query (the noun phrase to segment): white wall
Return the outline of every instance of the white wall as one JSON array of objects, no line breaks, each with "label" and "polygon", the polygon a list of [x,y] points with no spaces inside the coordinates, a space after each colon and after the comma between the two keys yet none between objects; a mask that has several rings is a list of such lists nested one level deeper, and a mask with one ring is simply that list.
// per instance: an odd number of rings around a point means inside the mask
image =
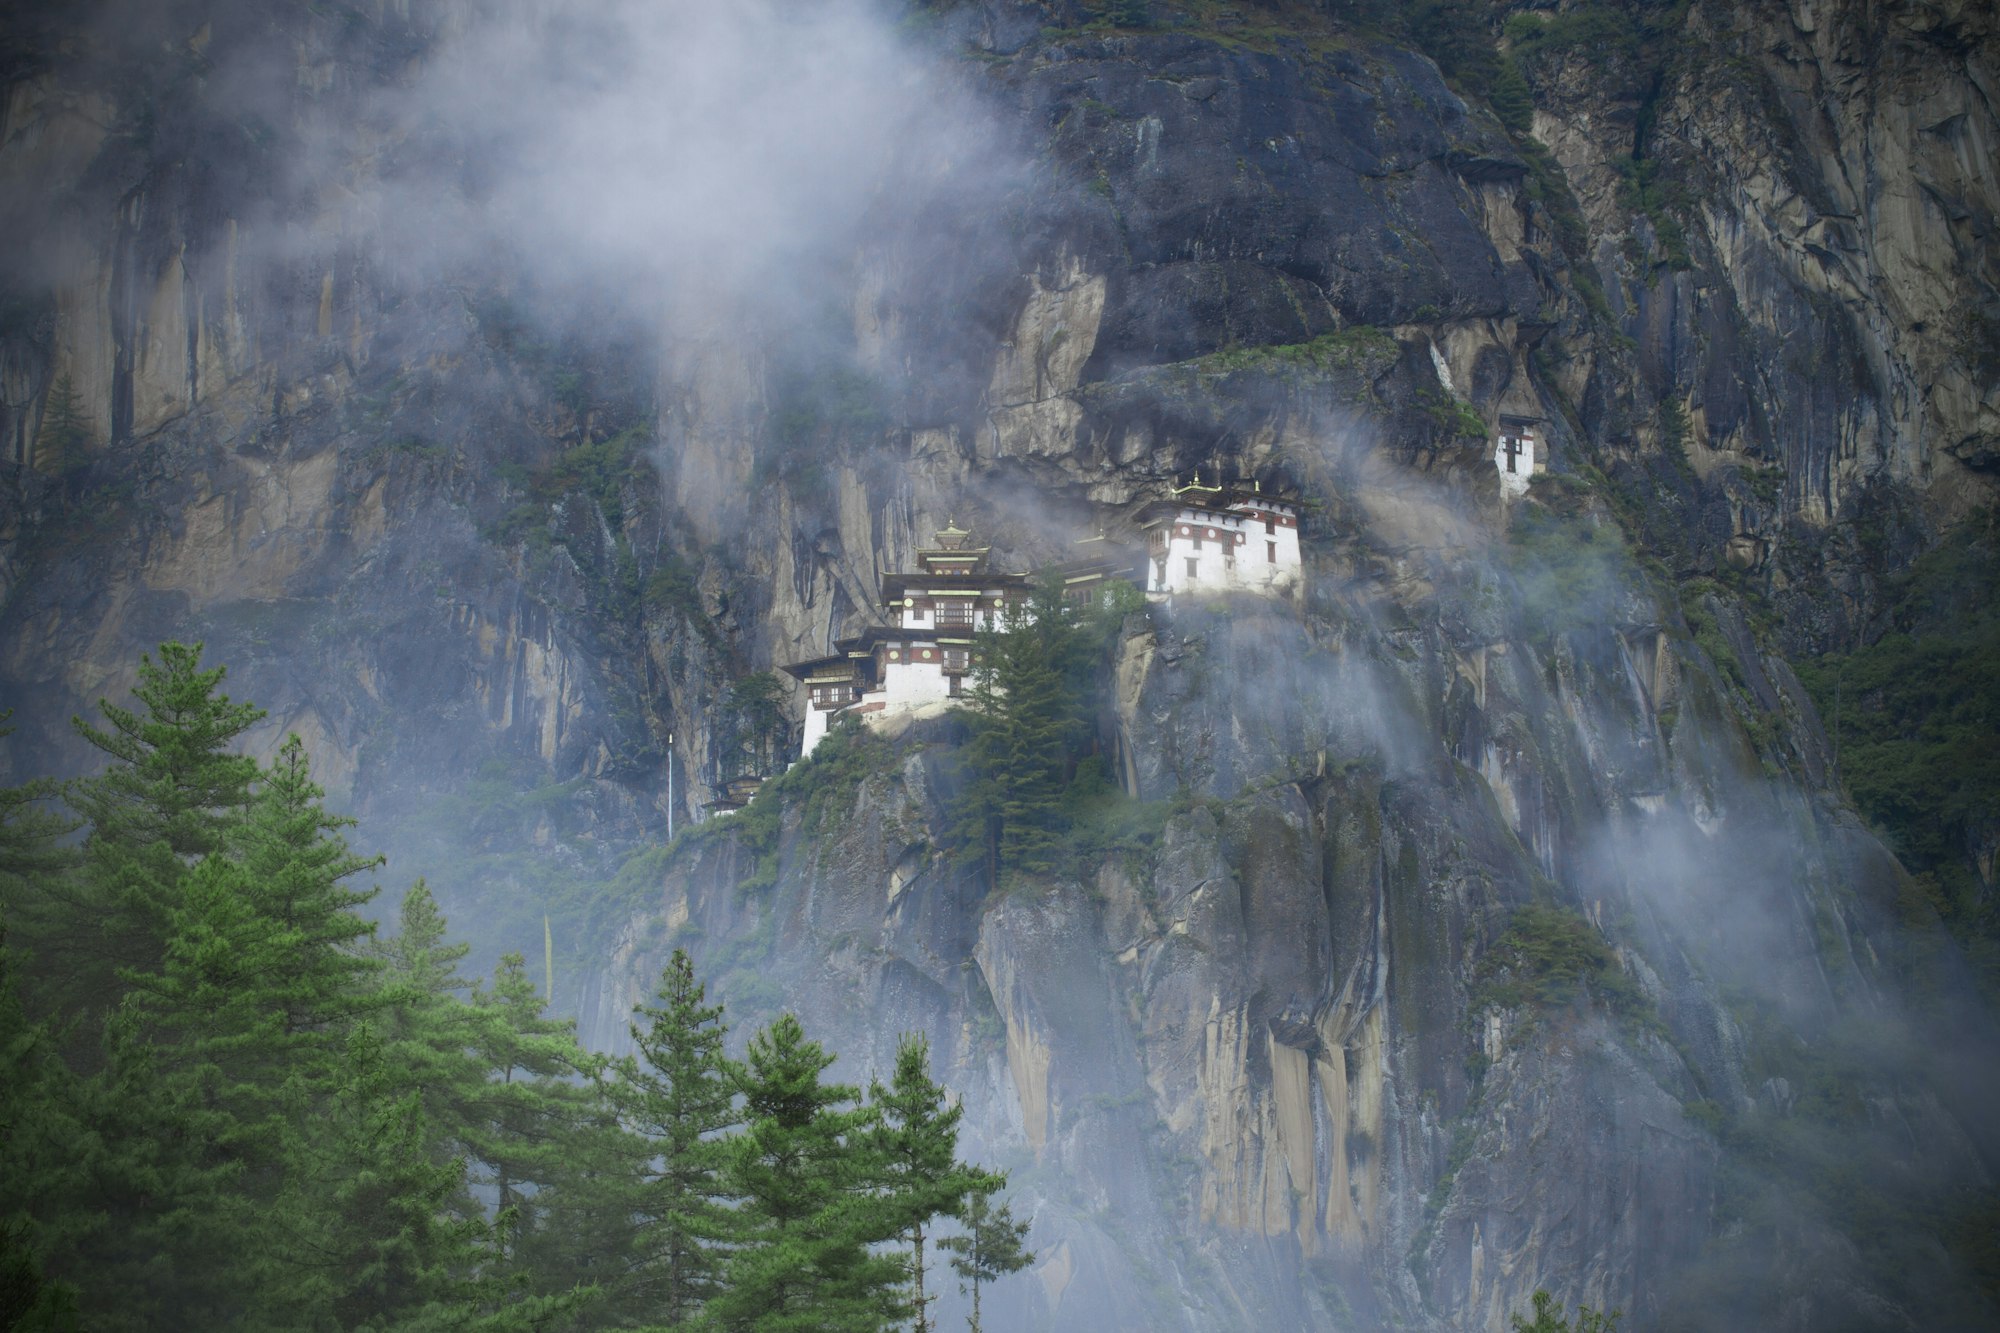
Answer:
[{"label": "white wall", "polygon": [[1538,443],[1531,431],[1521,433],[1521,449],[1515,461],[1515,471],[1509,473],[1504,431],[1495,435],[1494,462],[1501,481],[1503,493],[1510,497],[1524,495],[1528,491],[1530,478],[1535,470]]},{"label": "white wall", "polygon": [[[1238,543],[1244,526],[1240,518],[1181,510],[1164,529],[1167,539],[1167,559],[1162,572],[1149,554],[1148,591],[1172,594],[1190,591],[1221,591],[1240,586],[1238,567],[1248,548]],[[1195,561],[1190,574],[1189,560]]]},{"label": "white wall", "polygon": [[929,661],[922,660],[920,647],[909,650],[916,660],[885,662],[883,670],[884,711],[895,712],[950,698],[948,681],[942,670],[942,649],[933,647],[928,650],[936,655]]},{"label": "white wall", "polygon": [[[1171,594],[1190,592],[1245,590],[1277,594],[1292,591],[1302,579],[1302,563],[1297,524],[1279,524],[1268,534],[1262,519],[1243,514],[1217,515],[1182,510],[1166,528],[1167,554],[1165,572],[1160,571],[1152,555],[1148,555],[1147,592]],[[1269,560],[1268,542],[1277,544],[1276,563]],[[1191,575],[1188,560],[1195,561]]]},{"label": "white wall", "polygon": [[801,758],[810,757],[819,741],[828,733],[831,719],[837,710],[822,710],[812,705],[808,696],[803,733],[803,740]]}]

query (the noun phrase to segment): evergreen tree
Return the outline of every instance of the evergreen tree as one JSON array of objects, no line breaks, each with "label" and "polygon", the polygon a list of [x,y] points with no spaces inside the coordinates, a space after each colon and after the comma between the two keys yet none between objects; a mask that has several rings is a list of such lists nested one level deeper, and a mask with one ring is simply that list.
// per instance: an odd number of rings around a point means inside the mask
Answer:
[{"label": "evergreen tree", "polygon": [[[373,895],[344,889],[339,881],[378,863],[354,856],[337,833],[345,822],[324,812],[301,745],[293,737],[261,784],[245,824],[231,833],[240,856],[208,855],[180,879],[158,971],[128,969],[120,975],[132,990],[118,1014],[119,1040],[111,1050],[131,1063],[118,1073],[146,1092],[138,1123],[151,1126],[125,1142],[112,1188],[132,1197],[134,1209],[122,1225],[160,1229],[163,1253],[195,1244],[174,1266],[180,1280],[210,1283],[228,1310],[294,1286],[293,1253],[278,1238],[299,1224],[278,1206],[289,1190],[287,1145],[315,1123],[336,1080],[344,1037],[333,1025],[358,1003],[366,964],[355,947],[372,929],[352,910]],[[151,1175],[173,1171],[182,1193],[174,1196],[147,1186]]]},{"label": "evergreen tree", "polygon": [[134,693],[144,711],[127,710],[100,700],[105,730],[74,720],[79,735],[115,761],[103,775],[71,784],[67,800],[89,829],[75,875],[37,877],[32,891],[23,895],[16,922],[28,946],[36,995],[51,1007],[75,1014],[107,1011],[126,990],[125,973],[159,974],[187,868],[201,858],[223,851],[243,820],[259,770],[254,760],[225,749],[264,713],[217,692],[225,670],[200,668],[200,645],[162,644],[158,661],[142,657]]},{"label": "evergreen tree", "polygon": [[651,1140],[658,1164],[647,1170],[634,1210],[638,1222],[639,1282],[646,1310],[672,1328],[688,1322],[718,1291],[723,1258],[717,1246],[731,1235],[722,1177],[730,1145],[720,1136],[741,1122],[734,1105],[737,1072],[724,1055],[723,1006],[708,1004],[686,953],[677,949],[664,970],[656,996],[659,1004],[635,1010],[647,1026],[630,1025],[639,1056],[623,1061],[621,1085],[628,1123]]},{"label": "evergreen tree", "polygon": [[473,1050],[485,1076],[459,1114],[474,1187],[494,1191],[497,1272],[519,1281],[523,1290],[576,1303],[596,1298],[595,1280],[623,1275],[605,1264],[603,1251],[626,1252],[630,1243],[630,1215],[617,1213],[645,1156],[644,1148],[624,1134],[604,1081],[608,1060],[580,1048],[572,1022],[545,1015],[546,999],[528,974],[522,954],[504,955],[489,987],[476,988],[471,1000]]},{"label": "evergreen tree", "polygon": [[1515,1333],[1614,1333],[1623,1316],[1620,1311],[1603,1312],[1588,1306],[1580,1306],[1574,1321],[1567,1317],[1550,1293],[1538,1289],[1533,1295],[1533,1319],[1517,1314],[1510,1319],[1510,1329]]},{"label": "evergreen tree", "polygon": [[260,1326],[328,1330],[381,1326],[418,1313],[475,1310],[489,1294],[477,1280],[489,1247],[487,1226],[453,1207],[465,1191],[463,1161],[436,1153],[419,1092],[390,1061],[377,1030],[364,1021],[348,1031],[332,1085],[324,1096],[296,1102],[284,1123],[283,1154],[287,1169],[282,1193],[267,1214],[267,1224],[280,1229],[278,1279],[264,1284],[252,1321]]},{"label": "evergreen tree", "polygon": [[37,437],[38,458],[34,461],[44,472],[59,475],[84,463],[95,438],[95,427],[70,375],[66,371],[58,376],[48,391]]},{"label": "evergreen tree", "polygon": [[200,669],[201,644],[162,643],[157,664],[150,655],[142,657],[133,696],[146,707],[143,714],[100,701],[98,706],[109,726],[103,730],[75,718],[72,724],[85,741],[117,761],[102,777],[78,783],[70,801],[91,827],[95,839],[118,838],[137,843],[163,843],[174,856],[192,858],[220,851],[248,803],[259,770],[254,760],[225,750],[266,713],[217,692],[227,668]]},{"label": "evergreen tree", "polygon": [[360,857],[349,848],[340,830],[355,826],[353,818],[332,815],[322,806],[323,790],[311,781],[309,764],[301,739],[291,734],[263,775],[241,837],[242,861],[259,912],[283,933],[293,956],[292,969],[276,1002],[283,1006],[283,1023],[288,1034],[328,1025],[362,1001],[365,977],[377,966],[361,946],[375,931],[356,911],[374,899],[377,889],[349,889],[342,882],[384,864],[384,857]]},{"label": "evergreen tree", "polygon": [[900,1043],[890,1086],[871,1083],[869,1098],[879,1118],[863,1146],[873,1160],[883,1194],[882,1205],[896,1231],[910,1247],[907,1265],[917,1332],[932,1328],[925,1309],[932,1298],[925,1293],[927,1226],[937,1216],[958,1216],[968,1195],[989,1193],[1004,1186],[1004,1177],[968,1167],[957,1159],[957,1137],[962,1108],[947,1104],[945,1090],[930,1076],[928,1043],[921,1036],[906,1036]]},{"label": "evergreen tree", "polygon": [[456,970],[469,951],[469,944],[448,942],[448,923],[426,883],[421,877],[407,890],[399,907],[397,933],[375,945],[371,951],[383,966],[383,988],[405,1009],[420,1003],[447,1000],[469,985]]},{"label": "evergreen tree", "polygon": [[1027,604],[1005,627],[981,632],[975,639],[976,666],[965,709],[971,732],[963,754],[972,777],[953,810],[960,841],[982,853],[992,884],[1005,869],[1042,870],[1051,865],[1055,841],[1062,825],[1063,795],[1071,753],[1084,731],[1084,698],[1077,679],[1084,649],[1074,612],[1064,599],[1059,573],[1040,579]]},{"label": "evergreen tree", "polygon": [[[43,777],[14,788],[0,789],[0,909],[19,904],[36,884],[62,872],[75,859],[61,840],[76,828],[76,823],[57,814],[49,806],[59,794],[58,785]],[[0,713],[0,740],[12,735],[12,710]]]},{"label": "evergreen tree", "polygon": [[0,1328],[57,1331],[77,1328],[74,1293],[65,1285],[45,1278],[42,1260],[44,1230],[35,1221],[71,1198],[76,1190],[74,1156],[83,1134],[70,1112],[73,1095],[68,1074],[41,1026],[30,1021],[15,991],[4,921],[0,916]]},{"label": "evergreen tree", "polygon": [[731,1142],[726,1177],[731,1193],[741,1200],[738,1234],[726,1266],[726,1289],[711,1302],[710,1312],[722,1328],[772,1333],[784,1330],[876,1330],[909,1314],[901,1295],[901,1263],[870,1252],[870,1246],[895,1236],[896,1226],[873,1194],[874,1174],[857,1148],[876,1119],[872,1109],[856,1106],[857,1088],[819,1081],[834,1058],[806,1037],[797,1019],[787,1013],[752,1038],[740,1079],[748,1127]]},{"label": "evergreen tree", "polygon": [[961,1215],[964,1233],[941,1240],[938,1247],[952,1254],[952,1268],[969,1287],[973,1301],[969,1325],[973,1333],[980,1333],[980,1294],[982,1286],[1025,1268],[1035,1257],[1023,1247],[1029,1224],[1014,1222],[1009,1205],[991,1206],[991,1191],[977,1191],[967,1197]]},{"label": "evergreen tree", "polygon": [[[421,879],[406,893],[399,912],[399,931],[370,950],[381,966],[369,1020],[380,1070],[354,1088],[349,1113],[364,1144],[371,1119],[396,1130],[392,1173],[423,1185],[426,1221],[409,1246],[413,1277],[398,1289],[430,1291],[427,1303],[397,1327],[440,1329],[538,1327],[539,1321],[572,1315],[587,1297],[571,1289],[569,1270],[552,1261],[545,1222],[558,1208],[566,1152],[587,1158],[573,1132],[597,1097],[594,1063],[576,1048],[569,1024],[543,1017],[543,1002],[517,953],[502,960],[491,989],[477,988],[468,1003],[458,995],[468,985],[457,972],[468,946],[449,943],[447,922]],[[489,1212],[474,1190],[491,1190],[497,1205]],[[545,1263],[551,1270],[538,1285],[530,1263]],[[381,1089],[380,1099],[364,1095],[370,1086]]]}]

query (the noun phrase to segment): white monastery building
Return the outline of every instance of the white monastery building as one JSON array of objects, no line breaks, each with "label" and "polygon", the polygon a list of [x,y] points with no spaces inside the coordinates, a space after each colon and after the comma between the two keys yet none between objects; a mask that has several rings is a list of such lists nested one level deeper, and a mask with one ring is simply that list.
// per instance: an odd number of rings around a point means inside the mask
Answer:
[{"label": "white monastery building", "polygon": [[[883,620],[855,636],[835,642],[829,654],[782,668],[806,687],[802,757],[811,755],[838,715],[855,715],[873,727],[896,719],[942,715],[960,698],[975,664],[974,634],[999,627],[1029,597],[1030,575],[999,572],[989,566],[990,547],[969,546],[970,533],[952,523],[936,534],[936,545],[916,553],[917,571],[884,575],[881,587]],[[1098,534],[1077,542],[1077,558],[1060,567],[1065,596],[1081,606],[1100,594],[1107,580],[1134,574],[1148,593],[1163,599],[1178,593],[1241,591],[1288,597],[1302,586],[1298,501],[1253,485],[1248,489],[1203,485],[1198,476],[1191,485],[1172,488],[1172,498],[1145,506],[1137,519],[1148,540],[1142,562],[1139,552]]]},{"label": "white monastery building", "polygon": [[972,667],[973,633],[994,627],[1027,595],[1029,576],[994,572],[987,567],[990,548],[966,545],[970,533],[952,524],[936,534],[937,547],[917,552],[918,571],[884,576],[882,594],[888,624],[871,627],[856,637],[836,642],[833,654],[783,668],[804,683],[808,694],[802,755],[808,757],[826,733],[835,714],[850,711],[871,722],[900,716],[942,714],[960,695]]},{"label": "white monastery building", "polygon": [[1294,500],[1263,491],[1258,483],[1248,490],[1203,484],[1198,473],[1191,484],[1173,488],[1171,499],[1155,503],[1141,513],[1140,525],[1148,534],[1144,588],[1149,594],[1169,596],[1193,592],[1249,591],[1288,596],[1302,587],[1302,563],[1299,536],[1300,505]]}]

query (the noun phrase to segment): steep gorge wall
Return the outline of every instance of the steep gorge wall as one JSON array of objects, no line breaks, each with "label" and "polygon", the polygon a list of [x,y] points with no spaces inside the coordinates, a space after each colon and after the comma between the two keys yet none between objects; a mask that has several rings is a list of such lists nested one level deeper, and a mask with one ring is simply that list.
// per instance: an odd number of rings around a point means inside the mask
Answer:
[{"label": "steep gorge wall", "polygon": [[[0,359],[12,477],[1,517],[5,702],[20,709],[7,760],[17,774],[80,762],[63,719],[123,690],[136,653],[162,637],[205,637],[239,694],[272,709],[262,740],[300,730],[337,794],[390,835],[399,873],[434,873],[498,936],[555,901],[580,945],[562,961],[587,1032],[607,1045],[677,939],[714,972],[739,1024],[792,1004],[859,1070],[906,1029],[930,1032],[985,1154],[1014,1168],[1043,1259],[1015,1311],[1066,1327],[1327,1325],[1501,1328],[1538,1285],[1660,1323],[1724,1226],[1722,1145],[1706,1108],[1774,1110],[1736,986],[1800,1034],[1898,1008],[1895,865],[1840,805],[1813,707],[1721,589],[1688,592],[1700,645],[1673,584],[1729,571],[1775,599],[1787,647],[1824,648],[1868,629],[1880,578],[1992,491],[1993,18],[1976,7],[1686,6],[1680,54],[1656,72],[1560,48],[1520,57],[1559,177],[1422,54],[1288,10],[1118,33],[1075,6],[949,6],[923,39],[926,70],[982,110],[973,152],[914,144],[796,306],[740,289],[633,311],[584,284],[554,293],[520,254],[407,251],[371,202],[412,210],[478,176],[407,115],[431,56],[481,20],[472,8],[402,4],[296,17],[189,2],[112,44],[11,69],[0,171],[47,211],[7,218],[39,244],[9,281]],[[1152,849],[996,899],[943,858],[950,745],[921,735],[849,791],[785,805],[769,845],[723,828],[617,895],[578,905],[552,883],[607,885],[626,854],[697,818],[732,761],[722,738],[732,682],[868,623],[878,578],[953,514],[1026,565],[1199,470],[1289,480],[1310,499],[1311,590],[1300,606],[1189,603],[1132,624],[1120,658],[1116,750],[1134,796],[1181,804]],[[1567,904],[1607,936],[1652,1015],[1489,1003],[1490,958],[1517,906]],[[1899,1293],[1832,1281],[1853,1241],[1803,1209],[1776,1271],[1786,1327],[1819,1327],[1844,1304],[1896,1313]],[[1882,1091],[1883,1156],[1981,1179],[1991,1156],[1935,1097]],[[1469,420],[1543,415],[1560,484],[1509,510]],[[1618,180],[1637,150],[1686,183],[1683,262]],[[89,418],[82,463],[35,451],[59,381]],[[1527,515],[1553,515],[1554,540],[1509,539]]]}]

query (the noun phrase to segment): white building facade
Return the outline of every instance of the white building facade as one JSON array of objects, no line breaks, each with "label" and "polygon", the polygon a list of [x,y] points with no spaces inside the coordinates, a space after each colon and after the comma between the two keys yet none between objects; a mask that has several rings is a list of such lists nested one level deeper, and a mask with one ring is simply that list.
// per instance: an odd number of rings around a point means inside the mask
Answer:
[{"label": "white building facade", "polygon": [[1144,589],[1150,594],[1169,597],[1183,593],[1244,591],[1288,597],[1302,587],[1303,569],[1299,533],[1300,505],[1294,500],[1255,488],[1248,490],[1203,485],[1198,477],[1191,485],[1174,488],[1173,499],[1148,507],[1140,520],[1148,535]]},{"label": "white building facade", "polygon": [[1532,475],[1547,465],[1539,456],[1536,428],[1539,423],[1533,418],[1503,415],[1495,440],[1494,461],[1505,497],[1514,498],[1527,493]]}]

